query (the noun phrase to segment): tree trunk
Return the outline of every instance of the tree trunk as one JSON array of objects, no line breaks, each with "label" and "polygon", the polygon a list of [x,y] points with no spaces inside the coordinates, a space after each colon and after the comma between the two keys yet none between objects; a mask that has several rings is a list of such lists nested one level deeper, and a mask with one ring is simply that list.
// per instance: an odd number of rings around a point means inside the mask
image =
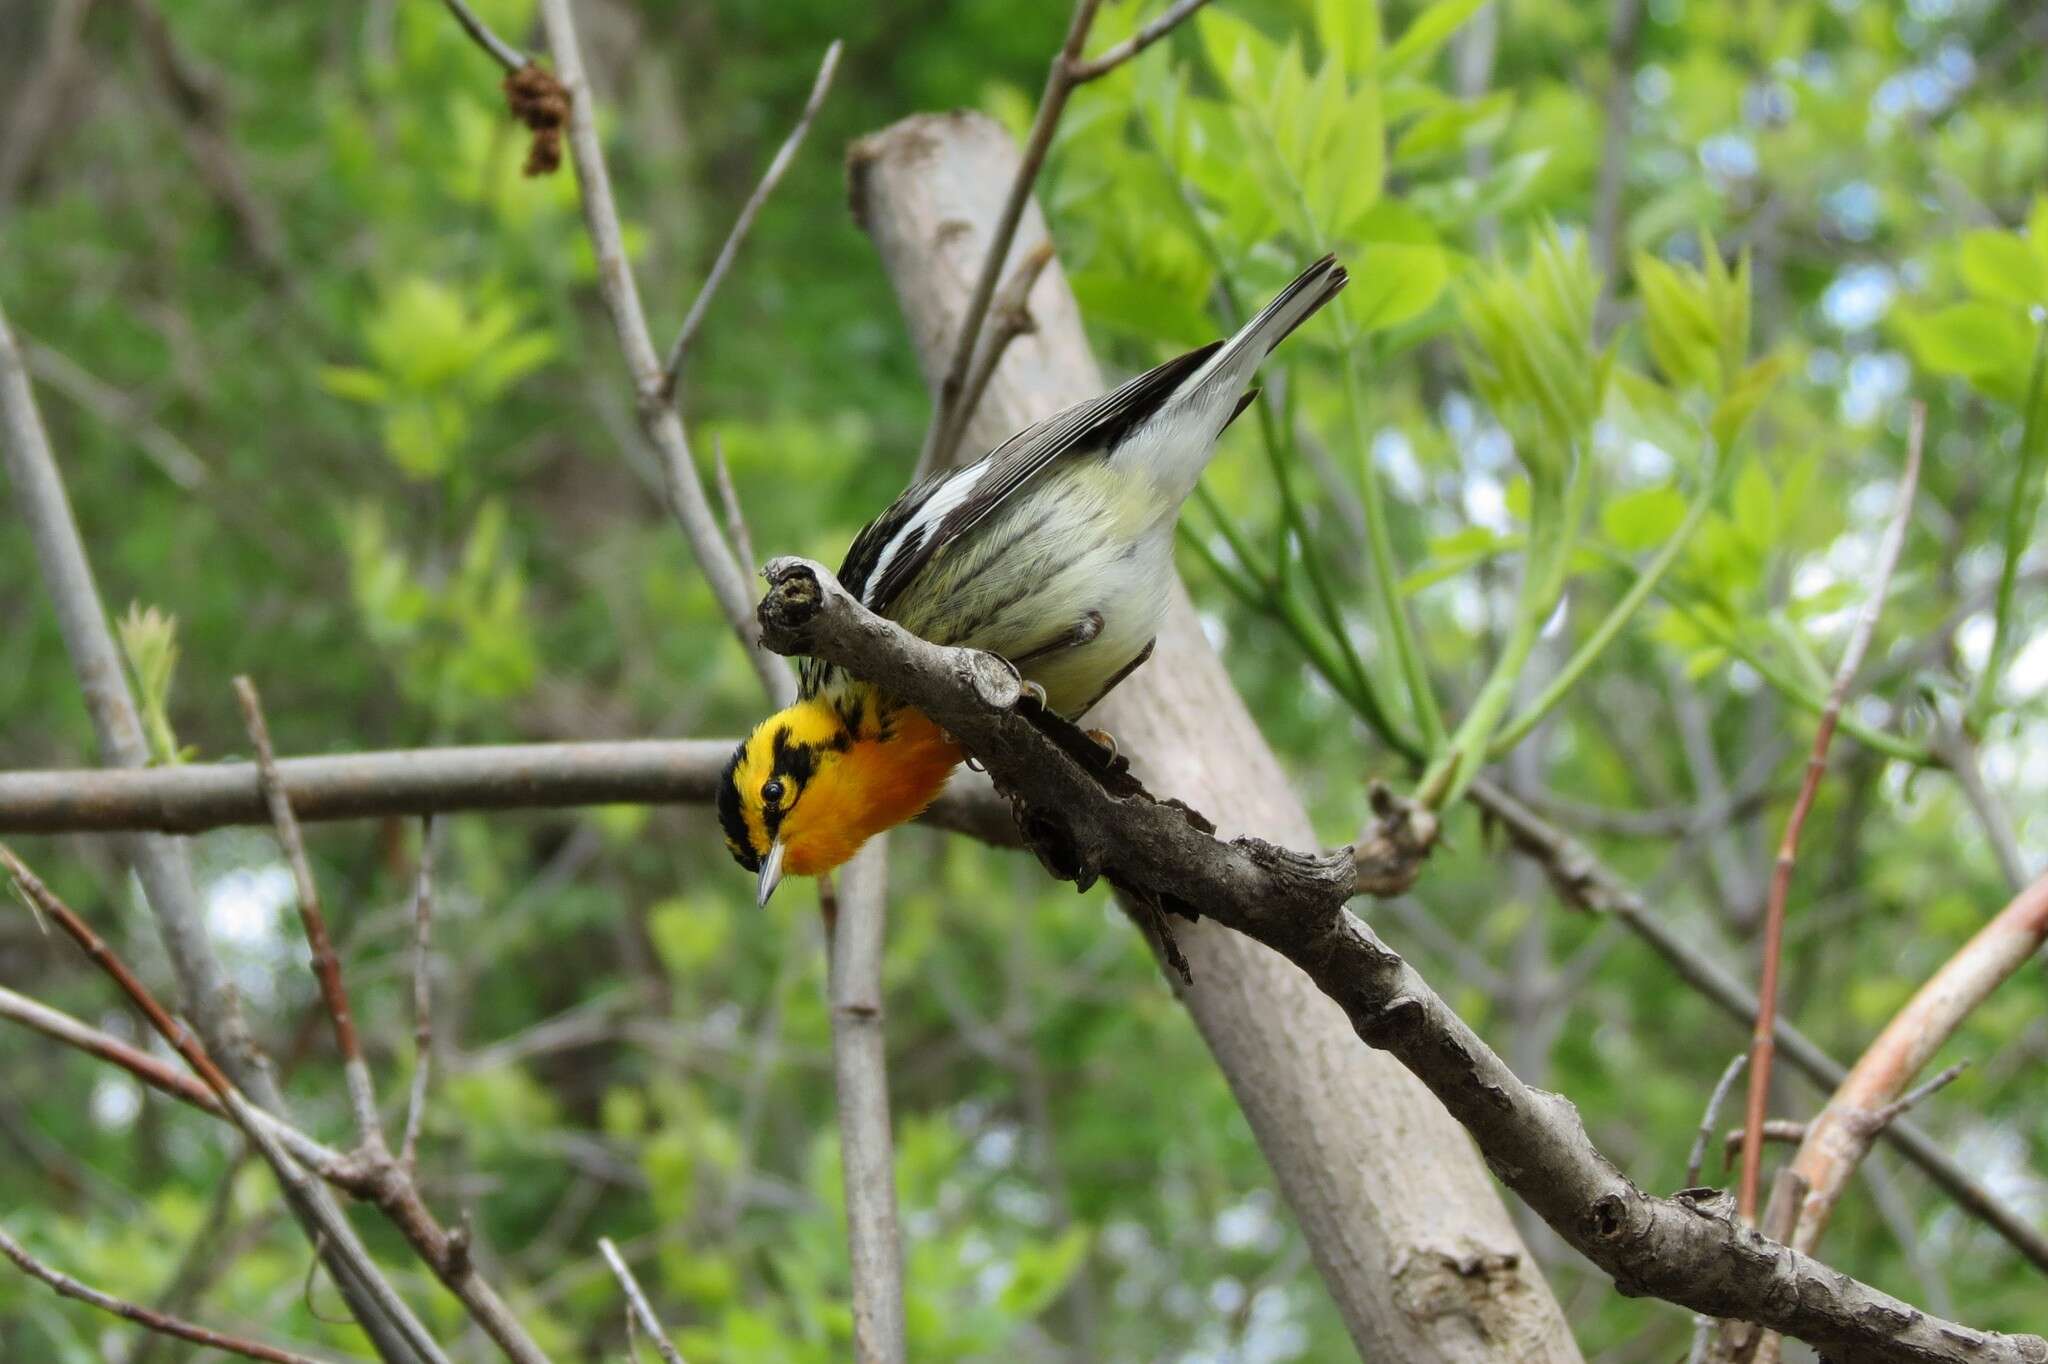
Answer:
[{"label": "tree trunk", "polygon": [[[1340,1010],[1284,959],[1211,922],[1172,925],[1195,981],[1179,991],[1243,1108],[1359,1351],[1366,1358],[1407,1361],[1577,1361],[1579,1356],[1557,1306],[1468,1139],[1426,1090],[1390,1057],[1360,1045]],[[857,143],[848,158],[852,208],[881,253],[929,380],[936,382],[1018,157],[1010,137],[985,116],[957,113],[913,116]],[[1206,638],[1179,587],[1153,657],[1096,712],[1154,792],[1183,799],[1217,822],[1224,836],[1253,833],[1293,848],[1317,843],[1305,812]],[[1071,291],[1055,261],[1029,295],[1036,330],[1011,344],[967,432],[962,451],[982,452],[1023,425],[1104,390]],[[1034,203],[1020,227],[1012,259],[1044,239],[1046,227]]]}]

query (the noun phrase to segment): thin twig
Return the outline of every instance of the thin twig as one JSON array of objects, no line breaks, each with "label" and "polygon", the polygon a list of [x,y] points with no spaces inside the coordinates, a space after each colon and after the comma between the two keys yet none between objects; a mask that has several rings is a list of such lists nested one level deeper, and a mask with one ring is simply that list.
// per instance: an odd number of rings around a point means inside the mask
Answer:
[{"label": "thin twig", "polygon": [[[793,162],[814,119],[826,98],[843,50],[842,42],[835,39],[825,52],[807,100],[794,128],[777,150],[750,197],[743,206],[688,311],[669,352],[663,371],[661,395],[672,400],[686,366],[691,346],[716,293],[733,264],[757,216]],[[742,561],[752,562],[748,554]]]},{"label": "thin twig", "polygon": [[[1539,863],[1562,902],[1578,909],[1615,918],[1663,960],[1679,980],[1735,1020],[1748,1025],[1758,1013],[1758,996],[1715,960],[1678,937],[1638,891],[1576,841],[1549,824],[1487,777],[1478,779],[1467,797],[1501,827],[1516,850]],[[2037,1267],[2048,1272],[2048,1236],[1955,1161],[1946,1147],[1907,1119],[1888,1126],[1882,1138],[1930,1177],[1959,1207],[1989,1227]],[[1778,1046],[1787,1061],[1817,1086],[1830,1091],[1843,1084],[1850,1071],[1782,1017],[1776,1024]]]},{"label": "thin twig", "polygon": [[446,7],[467,34],[508,73],[516,72],[531,64],[530,58],[495,34],[483,20],[462,0],[444,0]]},{"label": "thin twig", "polygon": [[[17,1023],[128,1072],[143,1083],[218,1117],[228,1117],[210,1087],[158,1056],[86,1024],[50,1006],[0,986],[0,1019]],[[33,911],[40,915],[41,907],[32,905]]]},{"label": "thin twig", "polygon": [[312,965],[333,1030],[360,1142],[369,1150],[380,1151],[385,1145],[374,1086],[360,1044],[339,962],[335,953],[300,828],[280,778],[268,728],[256,687],[248,676],[236,676],[234,688],[256,756],[259,777],[277,837],[294,877],[300,919],[312,957]]},{"label": "thin twig", "polygon": [[1091,771],[1071,757],[1089,745],[1085,734],[1035,709],[1022,713],[1016,673],[984,655],[934,645],[869,611],[820,564],[785,557],[769,563],[760,620],[769,647],[841,665],[917,708],[979,758],[1017,804],[1042,858],[1074,880],[1094,877],[1163,897],[1285,956],[1343,1011],[1362,1043],[1384,1051],[1422,1081],[1478,1144],[1489,1165],[1547,1224],[1628,1290],[1719,1316],[1753,1320],[1800,1335],[1825,1353],[1870,1360],[2014,1361],[2048,1355],[2048,1341],[2022,1336],[1992,1336],[1942,1321],[1793,1251],[1760,1256],[1725,1194],[1653,1198],[1626,1180],[1594,1147],[1575,1111],[1522,1081],[1407,963],[1346,908],[1355,881],[1348,859],[1217,838],[1184,808],[1151,799],[1130,773]]},{"label": "thin twig", "polygon": [[1730,1089],[1748,1061],[1747,1051],[1735,1055],[1725,1068],[1711,1092],[1699,1127],[1688,1155],[1684,1187],[1699,1187],[1711,1132],[1716,1123],[1720,1109]]},{"label": "thin twig", "polygon": [[[5,845],[0,845],[0,862],[19,892],[66,932],[86,955],[124,992],[160,1036],[210,1089],[221,1107],[261,1153],[296,1204],[307,1209],[314,1223],[314,1247],[323,1256],[337,1244],[354,1247],[330,1264],[357,1282],[369,1289],[384,1319],[402,1323],[411,1319],[409,1311],[374,1267],[340,1211],[325,1197],[311,1174],[290,1154],[273,1118],[248,1102],[211,1057],[194,1034],[169,1013],[125,963]],[[445,1364],[446,1356],[422,1327],[416,1338],[407,1337],[407,1346],[440,1364]],[[369,1273],[359,1274],[358,1259]]]},{"label": "thin twig", "polygon": [[716,600],[775,705],[784,707],[796,697],[790,668],[760,649],[753,614],[753,592],[746,573],[720,529],[698,476],[683,422],[664,392],[664,369],[651,335],[628,256],[595,118],[595,104],[585,69],[570,0],[542,0],[541,13],[560,84],[570,92],[568,139],[584,221],[596,259],[599,289],[630,372],[642,429],[659,454],[670,507]]},{"label": "thin twig", "polygon": [[1094,58],[1074,63],[1069,76],[1075,84],[1085,84],[1106,75],[1164,37],[1203,6],[1209,0],[1178,0],[1130,37],[1110,47]]},{"label": "thin twig", "polygon": [[1961,1076],[1969,1067],[1970,1062],[1966,1059],[1954,1063],[1933,1077],[1882,1108],[1870,1114],[1867,1121],[1876,1130],[1882,1129]]},{"label": "thin twig", "polygon": [[431,814],[421,821],[419,860],[413,906],[415,929],[413,969],[413,996],[415,1019],[415,1059],[406,1117],[402,1131],[399,1160],[408,1173],[416,1170],[418,1141],[424,1119],[429,1088],[433,1040],[431,1010],[431,928],[433,905],[432,877],[436,826]]},{"label": "thin twig", "polygon": [[[101,762],[111,768],[147,768],[151,752],[15,339],[0,310],[0,456],[27,529],[92,723]],[[288,1107],[241,1013],[239,997],[209,939],[185,846],[176,839],[144,834],[122,840],[121,852],[141,882],[184,1001],[207,1045],[226,1058],[261,1108],[284,1115]],[[317,1184],[297,1182],[271,1158],[276,1147],[258,1144],[287,1190],[287,1201],[380,1357],[392,1364],[445,1364],[446,1355],[380,1272],[331,1197]]]},{"label": "thin twig", "polygon": [[1906,1090],[1913,1078],[1994,990],[2027,963],[2048,939],[2048,873],[2017,896],[1930,977],[1871,1044],[1807,1130],[1793,1164],[1808,1177],[1810,1189],[1792,1244],[1808,1249],[1816,1244],[1848,1179],[1880,1132],[1896,1130],[1901,1113],[1955,1078],[1962,1066],[1952,1066],[1918,1089]]},{"label": "thin twig", "polygon": [[1800,836],[1826,770],[1828,751],[1846,696],[1870,643],[1905,537],[1920,471],[1925,424],[1925,407],[1916,402],[1910,412],[1907,456],[1892,515],[1879,546],[1870,591],[1854,621],[1819,722],[1799,794],[1788,817],[1775,862],[1766,913],[1759,1006],[1754,1027],[1746,1119],[1751,1135],[1744,1145],[1739,1201],[1740,1214],[1749,1221],[1756,1216],[1762,1151],[1761,1130],[1766,1116],[1774,1048],[1779,974],[1787,902]]},{"label": "thin twig", "polygon": [[182,440],[148,416],[143,407],[118,388],[91,373],[64,354],[31,339],[24,343],[28,365],[38,379],[89,411],[106,424],[126,432],[163,473],[180,487],[189,490],[199,488],[210,476],[210,468]]},{"label": "thin twig", "polygon": [[934,398],[934,411],[916,466],[918,478],[950,461],[953,451],[942,444],[949,433],[964,429],[965,421],[956,423],[970,366],[1005,263],[1064,107],[1076,86],[1074,70],[1102,0],[1077,0],[1066,36],[1050,64],[1046,81],[1017,169],[998,216]]},{"label": "thin twig", "polygon": [[631,1322],[636,1319],[651,1339],[667,1364],[684,1364],[683,1356],[669,1340],[635,1276],[614,1243],[608,1238],[600,1238],[598,1244],[601,1252],[621,1286],[629,1305],[629,1340]]},{"label": "thin twig", "polygon": [[751,566],[757,563],[751,536],[724,451],[722,440],[714,434],[712,443],[715,483],[726,522],[726,530],[741,564]]},{"label": "thin twig", "polygon": [[324,1364],[311,1356],[203,1327],[97,1290],[36,1260],[30,1253],[4,1231],[0,1231],[0,1255],[62,1296],[79,1301],[135,1323],[155,1333],[180,1339],[206,1348],[274,1364]]},{"label": "thin twig", "polygon": [[1035,324],[1028,307],[1028,295],[1055,254],[1050,240],[1042,240],[1037,247],[1026,253],[993,303],[990,314],[994,326],[982,343],[950,421],[950,429],[941,436],[940,449],[955,449],[968,421],[976,411],[1000,361],[1013,341],[1033,331]]},{"label": "thin twig", "polygon": [[[1807,1127],[1805,1122],[1795,1119],[1772,1118],[1766,1121],[1763,1130],[1763,1139],[1770,1144],[1796,1144],[1803,1140]],[[1721,1156],[1724,1171],[1732,1166],[1739,1154],[1747,1132],[1747,1127],[1733,1127],[1723,1135]]]},{"label": "thin twig", "polygon": [[[2,843],[0,861],[21,893],[53,920],[119,985],[158,1033],[206,1083],[231,1118],[265,1158],[294,1199],[313,1210],[316,1222],[315,1246],[324,1256],[330,1242],[348,1242],[356,1249],[338,1262],[346,1273],[354,1273],[353,1255],[368,1257],[346,1221],[326,1198],[308,1169],[314,1169],[329,1182],[375,1204],[514,1364],[550,1364],[494,1289],[477,1272],[468,1251],[465,1229],[444,1230],[432,1215],[415,1184],[381,1144],[320,1167],[298,1154],[279,1121],[253,1106],[227,1078],[192,1033],[170,1015],[119,957]],[[446,1364],[438,1345],[422,1334],[426,1357]],[[373,1270],[371,1282],[391,1290]]]}]

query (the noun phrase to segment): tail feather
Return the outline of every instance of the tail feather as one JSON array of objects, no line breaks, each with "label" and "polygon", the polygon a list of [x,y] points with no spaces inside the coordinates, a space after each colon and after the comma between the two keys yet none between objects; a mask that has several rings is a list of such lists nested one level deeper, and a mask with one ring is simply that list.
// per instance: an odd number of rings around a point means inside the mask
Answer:
[{"label": "tail feather", "polygon": [[1348,274],[1333,254],[1325,256],[1305,269],[1260,312],[1228,339],[1206,365],[1197,384],[1227,376],[1241,383],[1278,344],[1327,303],[1348,283]]}]

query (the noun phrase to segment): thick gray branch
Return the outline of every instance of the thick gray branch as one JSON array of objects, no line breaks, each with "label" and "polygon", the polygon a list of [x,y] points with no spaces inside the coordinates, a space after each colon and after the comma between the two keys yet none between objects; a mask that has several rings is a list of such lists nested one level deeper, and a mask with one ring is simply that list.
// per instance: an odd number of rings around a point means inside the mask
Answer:
[{"label": "thick gray branch", "polygon": [[[736,739],[639,740],[452,747],[283,758],[277,763],[284,793],[302,823],[373,817],[625,803],[704,803],[710,801]],[[0,772],[0,835],[108,831],[196,832],[233,825],[261,826],[270,822],[254,762],[227,762],[171,767]],[[985,781],[959,773],[924,816],[925,822],[999,844],[1016,844],[1017,834],[1006,810],[989,799]]]},{"label": "thick gray branch", "polygon": [[815,653],[921,708],[972,751],[1020,808],[1020,823],[1043,860],[1083,882],[1100,875],[1171,910],[1213,918],[1288,958],[1342,1008],[1362,1040],[1392,1055],[1424,1082],[1475,1141],[1495,1174],[1627,1294],[1655,1296],[1713,1316],[1750,1320],[1861,1360],[2048,1362],[2048,1340],[1979,1332],[1935,1318],[1738,1225],[1726,1195],[1702,1189],[1658,1199],[1635,1187],[1594,1147],[1570,1102],[1524,1084],[1419,975],[1346,908],[1353,882],[1349,853],[1306,855],[1251,838],[1218,841],[1186,807],[1152,798],[1125,773],[1086,770],[1086,743],[1057,722],[1018,709],[1018,684],[1006,665],[982,655],[935,646],[864,610],[820,564],[782,558],[769,565],[770,590],[758,609],[765,644],[780,653]]}]

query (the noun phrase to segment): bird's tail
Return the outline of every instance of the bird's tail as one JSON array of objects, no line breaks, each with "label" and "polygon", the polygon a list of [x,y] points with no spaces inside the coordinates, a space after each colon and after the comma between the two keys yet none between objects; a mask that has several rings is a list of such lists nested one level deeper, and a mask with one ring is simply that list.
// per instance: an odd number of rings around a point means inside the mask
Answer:
[{"label": "bird's tail", "polygon": [[1184,392],[1217,380],[1239,383],[1247,380],[1265,356],[1307,319],[1329,302],[1348,283],[1348,273],[1332,254],[1312,263],[1259,313],[1229,338],[1207,362],[1199,379]]}]

